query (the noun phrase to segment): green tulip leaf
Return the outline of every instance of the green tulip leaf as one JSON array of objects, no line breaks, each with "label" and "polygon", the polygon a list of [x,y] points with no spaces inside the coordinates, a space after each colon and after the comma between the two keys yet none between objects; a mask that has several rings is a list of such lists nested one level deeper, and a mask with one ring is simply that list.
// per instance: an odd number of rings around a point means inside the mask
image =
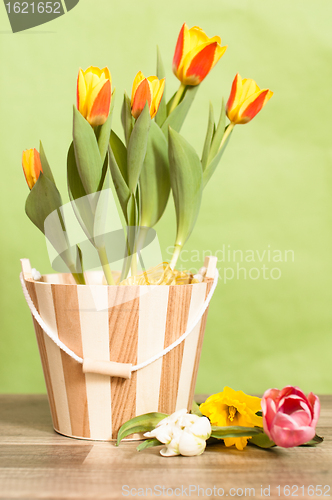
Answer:
[{"label": "green tulip leaf", "polygon": [[148,103],[146,103],[144,108],[137,120],[133,128],[130,138],[127,151],[127,163],[128,185],[130,191],[134,194],[136,190],[146,152],[149,132],[151,121],[150,113]]},{"label": "green tulip leaf", "polygon": [[67,157],[67,180],[69,196],[75,214],[81,226],[90,241],[93,235],[93,226],[94,222],[93,211],[93,207],[91,207],[91,195],[86,197],[86,193],[78,171],[75,156],[74,145],[72,143],[69,149]]},{"label": "green tulip leaf", "polygon": [[154,429],[159,422],[169,415],[163,413],[153,412],[154,413],[149,413],[135,417],[123,424],[119,430],[117,437],[117,441],[116,445],[118,446],[123,439],[128,436],[134,433],[141,433],[148,432]]},{"label": "green tulip leaf", "polygon": [[179,134],[170,128],[169,133],[169,155],[170,177],[176,212],[177,228],[176,244],[181,248],[189,237],[194,227],[199,211],[202,195],[202,169],[200,159],[190,144]]},{"label": "green tulip leaf", "polygon": [[198,89],[198,85],[196,86],[188,87],[184,96],[184,97],[180,103],[172,112],[165,121],[162,126],[162,131],[168,140],[168,131],[169,127],[178,132],[180,131],[186,117],[194,99]]},{"label": "green tulip leaf", "polygon": [[93,129],[81,114],[74,105],[74,114],[73,137],[74,148],[77,168],[86,193],[89,194],[97,192],[100,185],[103,172],[103,167],[96,137],[94,133]]},{"label": "green tulip leaf", "polygon": [[127,207],[130,197],[130,191],[124,178],[118,163],[115,157],[114,150],[110,146],[109,151],[109,162],[111,174],[114,186],[122,209],[125,219],[128,225]]},{"label": "green tulip leaf", "polygon": [[42,169],[44,176],[48,178],[49,180],[55,184],[55,181],[52,172],[45,154],[45,152],[41,140],[40,142],[40,147],[39,151],[42,168]]},{"label": "green tulip leaf", "polygon": [[264,432],[261,433],[254,436],[248,441],[249,443],[261,448],[267,449],[276,446],[274,442],[271,440],[269,438]]},{"label": "green tulip leaf", "polygon": [[299,446],[308,446],[310,447],[315,446],[322,443],[324,440],[324,438],[319,436],[316,433],[314,437],[314,438],[308,442]]},{"label": "green tulip leaf", "polygon": [[[167,117],[166,98],[166,84],[165,82],[164,92],[161,100],[159,106],[159,108],[155,117],[155,121],[159,127],[161,127],[165,121]],[[157,70],[156,74],[159,79],[160,80],[166,77],[165,71],[160,51],[159,47],[157,45]]]},{"label": "green tulip leaf", "polygon": [[209,153],[210,151],[211,143],[214,131],[215,124],[214,123],[214,115],[212,103],[210,101],[209,108],[209,112],[208,125],[204,144],[201,162],[202,164],[203,171],[204,171],[207,165]]},{"label": "green tulip leaf", "polygon": [[110,138],[112,123],[112,118],[114,106],[115,98],[115,88],[112,94],[112,96],[109,115],[106,121],[103,125],[99,127],[98,140],[98,146],[102,162],[104,164],[105,159],[108,149]]},{"label": "green tulip leaf", "polygon": [[112,130],[110,140],[110,146],[119,169],[125,182],[128,183],[127,166],[127,150],[125,146],[121,140]]},{"label": "green tulip leaf", "polygon": [[262,429],[257,427],[253,427],[231,426],[219,427],[215,426],[211,426],[212,431],[211,436],[212,438],[221,439],[227,438],[244,437],[249,437],[264,433]]},{"label": "green tulip leaf", "polygon": [[216,169],[227,146],[231,136],[232,132],[228,135],[228,136],[224,143],[222,145],[220,149],[217,154],[211,162],[206,168],[203,174],[203,178],[204,186],[205,187],[208,182]]},{"label": "green tulip leaf", "polygon": [[[62,205],[61,196],[54,183],[47,178],[43,173],[40,173],[39,178],[27,197],[25,208],[27,214],[30,219],[43,234],[45,234],[44,224],[47,217],[53,212],[60,209]],[[60,227],[62,232],[62,225],[63,221],[61,221]]]},{"label": "green tulip leaf", "polygon": [[125,139],[127,146],[128,146],[131,134],[133,129],[134,123],[134,119],[131,113],[131,101],[128,95],[125,92],[124,97],[124,99],[121,114],[121,119],[124,131]]},{"label": "green tulip leaf", "polygon": [[137,446],[136,450],[139,452],[151,447],[160,446],[164,444],[159,441],[160,440],[154,439],[149,439],[142,442],[142,443]]},{"label": "green tulip leaf", "polygon": [[209,164],[217,154],[221,144],[225,131],[226,115],[224,99],[222,99],[221,113],[220,114],[218,125],[212,139],[210,150],[208,156],[207,164]]},{"label": "green tulip leaf", "polygon": [[170,190],[170,180],[168,160],[168,153],[167,142],[164,135],[158,125],[152,121],[149,134],[146,154],[140,176],[139,181],[140,188],[141,226],[152,227],[156,224],[163,214],[165,210],[168,201]]}]

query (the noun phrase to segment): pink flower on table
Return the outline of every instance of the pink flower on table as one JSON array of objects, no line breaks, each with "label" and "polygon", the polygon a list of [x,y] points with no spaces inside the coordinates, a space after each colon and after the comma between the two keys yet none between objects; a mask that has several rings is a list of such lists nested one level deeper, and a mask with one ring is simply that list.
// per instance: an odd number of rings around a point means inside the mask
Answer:
[{"label": "pink flower on table", "polygon": [[298,446],[306,443],[315,437],[315,430],[320,412],[320,402],[318,397],[312,393],[307,396],[297,387],[287,386],[281,390],[275,389],[269,389],[264,394],[261,403],[263,415],[263,424],[264,430],[270,439],[274,441],[277,445],[285,448]]}]

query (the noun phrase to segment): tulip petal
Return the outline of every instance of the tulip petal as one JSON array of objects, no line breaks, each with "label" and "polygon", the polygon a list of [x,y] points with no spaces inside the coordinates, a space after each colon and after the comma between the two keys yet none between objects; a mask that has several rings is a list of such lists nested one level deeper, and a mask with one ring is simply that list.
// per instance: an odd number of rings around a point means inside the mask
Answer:
[{"label": "tulip petal", "polygon": [[86,107],[85,105],[87,92],[86,87],[84,76],[82,69],[80,69],[79,72],[77,82],[77,108],[84,117],[86,118]]},{"label": "tulip petal", "polygon": [[295,429],[286,429],[275,425],[272,430],[271,435],[272,440],[279,446],[286,448],[298,446],[306,443],[312,439],[315,435],[315,429],[311,427],[303,427]]},{"label": "tulip petal", "polygon": [[312,421],[311,426],[315,428],[317,424],[320,414],[320,401],[318,397],[311,392],[308,396],[308,401],[312,410],[313,417]]},{"label": "tulip petal", "polygon": [[206,440],[192,434],[191,432],[184,430],[181,435],[179,440],[178,449],[181,455],[186,456],[195,456],[200,455],[204,452],[206,445]]},{"label": "tulip petal", "polygon": [[135,77],[133,84],[131,98],[131,106],[133,106],[134,99],[137,89],[139,85],[145,78],[142,72],[140,70]]},{"label": "tulip petal", "polygon": [[93,102],[93,104],[89,114],[87,118],[89,122],[93,127],[104,124],[108,116],[110,107],[111,97],[111,85],[109,80],[106,80]]},{"label": "tulip petal", "polygon": [[[201,50],[201,47],[190,52],[185,60],[184,67],[184,83],[188,85],[196,85],[202,82],[203,80],[211,70],[213,63],[216,49],[217,45],[217,42],[211,43],[213,44],[207,43]],[[190,62],[187,68],[187,62]],[[196,55],[192,54],[196,52]]]},{"label": "tulip petal", "polygon": [[136,120],[143,110],[145,106],[146,102],[148,102],[149,109],[151,107],[152,97],[152,90],[150,82],[146,78],[140,82],[136,90],[133,101],[132,108],[132,114]]},{"label": "tulip petal", "polygon": [[41,171],[43,172],[39,153],[34,147],[33,149],[25,150],[22,154],[22,164],[25,177],[28,185],[31,190],[36,183],[38,179]]},{"label": "tulip petal", "polygon": [[271,98],[274,93],[267,89],[259,92],[260,93],[255,94],[245,101],[239,109],[238,112],[239,121],[236,123],[242,124],[247,123],[253,119],[261,110],[269,99]]},{"label": "tulip petal", "polygon": [[184,57],[190,49],[190,38],[188,26],[184,23],[180,31],[177,42],[174,54],[173,61],[173,71],[175,75],[179,78],[180,72]]}]

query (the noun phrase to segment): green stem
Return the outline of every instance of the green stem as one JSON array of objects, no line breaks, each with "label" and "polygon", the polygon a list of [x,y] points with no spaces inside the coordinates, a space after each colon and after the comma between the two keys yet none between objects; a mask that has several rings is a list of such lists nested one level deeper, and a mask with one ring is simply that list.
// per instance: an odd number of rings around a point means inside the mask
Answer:
[{"label": "green stem", "polygon": [[75,280],[76,284],[84,285],[86,284],[83,273],[78,273],[72,272],[72,274]]},{"label": "green stem", "polygon": [[176,244],[174,248],[174,249],[172,257],[170,264],[170,268],[173,270],[174,270],[178,259],[183,245]]},{"label": "green stem", "polygon": [[135,253],[133,253],[131,259],[131,276],[134,277],[137,273],[137,254]]},{"label": "green stem", "polygon": [[108,261],[105,245],[104,247],[97,248],[98,255],[103,268],[104,274],[108,285],[115,285],[115,284],[110,267]]},{"label": "green stem", "polygon": [[173,99],[170,109],[168,114],[170,115],[175,108],[176,108],[180,101],[183,95],[186,88],[186,85],[182,84],[184,83],[181,83],[179,88]]},{"label": "green stem", "polygon": [[220,151],[224,145],[231,133],[235,125],[235,123],[231,122],[228,126],[224,134],[218,151]]}]

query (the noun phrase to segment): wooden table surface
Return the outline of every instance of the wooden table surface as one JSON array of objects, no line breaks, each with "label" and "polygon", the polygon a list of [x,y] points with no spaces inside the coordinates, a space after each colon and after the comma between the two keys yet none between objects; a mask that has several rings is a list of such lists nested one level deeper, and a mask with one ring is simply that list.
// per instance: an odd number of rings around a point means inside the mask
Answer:
[{"label": "wooden table surface", "polygon": [[322,410],[317,432],[325,437],[324,443],[314,448],[274,449],[265,451],[249,445],[241,452],[223,445],[212,445],[202,456],[164,458],[159,455],[159,448],[151,448],[140,453],[135,450],[137,443],[125,442],[118,448],[111,443],[76,440],[58,435],[53,431],[46,395],[0,395],[0,499],[116,499],[137,497],[144,498],[217,498],[229,496],[284,498],[290,496],[300,498],[314,498],[332,496],[332,396],[321,396]]}]

